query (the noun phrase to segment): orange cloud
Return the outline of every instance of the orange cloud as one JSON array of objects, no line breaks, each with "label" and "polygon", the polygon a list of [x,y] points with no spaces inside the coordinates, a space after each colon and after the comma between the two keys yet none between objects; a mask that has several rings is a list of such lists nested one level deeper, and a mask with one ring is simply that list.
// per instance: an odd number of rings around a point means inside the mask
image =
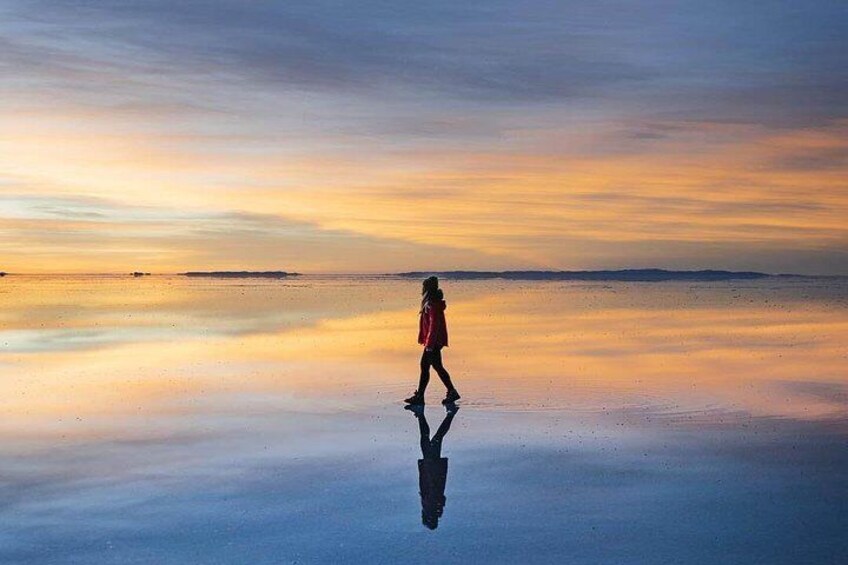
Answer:
[{"label": "orange cloud", "polygon": [[[731,262],[740,248],[749,253],[841,249],[848,240],[847,125],[842,121],[819,129],[773,130],[751,126],[702,123],[663,123],[652,127],[664,133],[646,138],[629,134],[640,126],[600,122],[594,131],[566,134],[559,128],[518,133],[501,149],[405,148],[377,151],[371,146],[358,155],[328,147],[304,152],[290,151],[286,142],[197,135],[171,136],[137,130],[118,135],[98,120],[90,133],[79,136],[89,117],[58,114],[6,118],[10,133],[0,141],[0,169],[20,183],[3,190],[13,197],[19,194],[106,199],[116,205],[160,208],[164,221],[139,223],[117,219],[108,224],[64,221],[59,228],[81,240],[76,247],[63,242],[61,267],[51,246],[40,241],[35,225],[0,219],[7,245],[30,251],[28,260],[12,258],[6,270],[87,270],[118,265],[108,258],[116,253],[138,254],[148,269],[178,269],[231,261],[185,236],[185,220],[170,218],[181,213],[261,214],[310,225],[341,244],[347,233],[415,246],[438,246],[444,259],[430,262],[456,268],[542,267],[579,268],[591,263],[621,266],[628,259],[661,265],[700,246],[712,253],[709,266],[720,266],[724,254]],[[363,245],[360,268],[352,255],[341,261],[326,249],[310,258],[293,258],[293,270],[398,270],[397,259],[378,265],[366,260],[373,252]],[[244,239],[234,223],[235,238],[261,245],[261,234]],[[115,234],[89,246],[105,228]]]}]

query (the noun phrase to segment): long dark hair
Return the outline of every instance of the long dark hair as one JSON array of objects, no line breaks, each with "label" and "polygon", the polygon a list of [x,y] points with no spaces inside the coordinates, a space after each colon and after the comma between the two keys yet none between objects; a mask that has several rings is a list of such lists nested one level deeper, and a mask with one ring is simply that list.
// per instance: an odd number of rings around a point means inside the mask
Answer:
[{"label": "long dark hair", "polygon": [[441,299],[442,294],[438,286],[438,277],[434,276],[430,276],[422,282],[422,294],[421,309],[422,313],[426,304],[432,301]]}]

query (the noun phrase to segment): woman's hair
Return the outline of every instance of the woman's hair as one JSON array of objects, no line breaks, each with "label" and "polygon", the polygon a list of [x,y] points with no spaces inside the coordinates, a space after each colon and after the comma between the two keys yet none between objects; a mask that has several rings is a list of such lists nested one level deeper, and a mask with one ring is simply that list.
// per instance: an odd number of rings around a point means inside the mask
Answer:
[{"label": "woman's hair", "polygon": [[438,300],[442,299],[443,295],[438,287],[438,278],[435,276],[431,276],[424,280],[422,284],[422,296],[421,307],[422,312],[425,304],[433,300]]}]

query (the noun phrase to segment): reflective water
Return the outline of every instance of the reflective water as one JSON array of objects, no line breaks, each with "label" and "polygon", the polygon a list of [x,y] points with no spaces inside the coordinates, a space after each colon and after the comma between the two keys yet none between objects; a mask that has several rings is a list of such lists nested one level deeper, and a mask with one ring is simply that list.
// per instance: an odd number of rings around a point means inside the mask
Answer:
[{"label": "reflective water", "polygon": [[417,384],[417,281],[372,278],[308,277],[278,281],[188,279],[179,277],[7,277],[0,282],[0,563],[395,563],[399,562],[684,563],[837,563],[848,550],[848,310],[848,283],[843,279],[780,279],[734,283],[610,283],[445,281],[451,342],[443,358],[464,398],[440,440],[438,458],[424,448],[422,417],[433,441],[445,416],[439,379],[433,378],[424,414],[409,412],[399,403]]}]

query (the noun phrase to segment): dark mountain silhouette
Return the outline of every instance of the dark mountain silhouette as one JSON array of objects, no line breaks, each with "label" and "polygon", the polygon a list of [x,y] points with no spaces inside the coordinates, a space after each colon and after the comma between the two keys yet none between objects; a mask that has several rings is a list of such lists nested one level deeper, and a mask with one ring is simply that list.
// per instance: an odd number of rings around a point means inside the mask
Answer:
[{"label": "dark mountain silhouette", "polygon": [[495,279],[518,280],[564,280],[587,281],[620,281],[643,282],[674,281],[701,281],[746,280],[766,278],[774,275],[758,272],[744,271],[740,272],[716,270],[680,271],[658,269],[627,269],[623,270],[571,271],[459,271],[425,272],[411,272],[397,273],[399,277],[420,278],[435,274],[440,277],[457,280]]}]

